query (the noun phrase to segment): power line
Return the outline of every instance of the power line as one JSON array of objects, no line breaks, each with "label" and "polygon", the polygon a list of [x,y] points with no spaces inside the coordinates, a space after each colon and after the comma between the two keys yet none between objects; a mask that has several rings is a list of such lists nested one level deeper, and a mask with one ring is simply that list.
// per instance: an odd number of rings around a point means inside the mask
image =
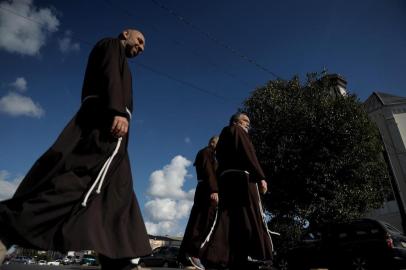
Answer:
[{"label": "power line", "polygon": [[[194,84],[177,78],[173,76],[157,70],[144,64],[139,63],[135,64],[137,65],[158,75],[159,75],[176,82],[187,86],[202,93],[204,93],[212,96],[227,102],[231,101],[226,98],[226,97],[219,95],[214,92],[205,89]],[[40,22],[20,14],[12,10],[7,9],[0,6],[0,9],[9,13],[40,25],[42,26],[45,24],[42,22]],[[85,40],[78,38],[77,39],[81,41],[85,44],[91,47],[93,46],[93,44]]]},{"label": "power line", "polygon": [[135,65],[147,70],[160,76],[165,77],[171,80],[187,86],[192,88],[198,91],[212,96],[227,102],[231,101],[225,97],[218,94],[214,92],[207,90],[192,83],[179,79],[168,74],[157,70],[147,65],[137,62],[138,63],[133,62]]},{"label": "power line", "polygon": [[267,68],[262,65],[258,63],[253,59],[245,55],[241,52],[233,48],[224,42],[220,40],[210,33],[205,31],[200,27],[196,25],[168,7],[164,5],[160,2],[156,0],[151,0],[153,3],[170,14],[171,15],[184,24],[203,35],[210,40],[229,51],[233,54],[241,58],[255,66],[259,69],[273,76],[278,79],[282,78],[281,77]]},{"label": "power line", "polygon": [[[190,51],[193,55],[203,58],[209,66],[211,66],[218,71],[241,83],[242,83],[248,87],[252,87],[249,83],[244,80],[243,80],[238,76],[237,75],[227,71],[225,71],[217,64],[207,59],[207,56],[197,50],[194,49],[186,46],[185,43],[173,38],[170,35],[166,38],[175,44],[179,47],[181,47],[185,48]],[[114,4],[109,0],[104,0],[104,1],[107,5],[121,13],[121,12],[125,15],[132,19],[138,15],[136,14],[128,11],[115,3]],[[143,19],[137,18],[137,20],[150,27],[156,32],[162,32],[154,25],[150,23],[146,23]]]}]

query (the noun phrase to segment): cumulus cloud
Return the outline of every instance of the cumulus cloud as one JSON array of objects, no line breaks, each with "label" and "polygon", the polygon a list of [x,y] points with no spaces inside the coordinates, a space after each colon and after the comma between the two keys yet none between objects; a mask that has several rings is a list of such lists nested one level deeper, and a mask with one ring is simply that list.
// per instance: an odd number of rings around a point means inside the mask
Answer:
[{"label": "cumulus cloud", "polygon": [[162,222],[154,223],[150,222],[146,222],[145,224],[150,235],[177,235],[180,229],[180,227],[178,223],[169,221],[164,221]]},{"label": "cumulus cloud", "polygon": [[189,200],[176,200],[165,198],[167,199],[161,199],[157,198],[147,202],[145,205],[145,210],[147,211],[149,219],[154,222],[169,221],[175,221],[187,217],[193,204],[193,202]]},{"label": "cumulus cloud", "polygon": [[169,165],[167,165],[161,170],[154,171],[151,175],[149,180],[150,182],[150,186],[148,190],[148,194],[155,197],[162,198],[182,199],[189,198],[190,200],[190,194],[184,191],[182,187],[185,181],[187,174],[187,167],[191,166],[191,162],[182,156],[179,155],[174,157]]},{"label": "cumulus cloud", "polygon": [[5,1],[0,3],[1,10],[0,23],[0,48],[12,53],[17,53],[25,55],[34,55],[38,54],[41,47],[45,45],[47,36],[51,33],[57,31],[59,26],[59,21],[54,13],[48,8],[39,8],[34,5],[32,0],[13,0],[11,1]]},{"label": "cumulus cloud", "polygon": [[187,168],[191,165],[191,162],[182,156],[178,155],[173,158],[169,164],[163,167],[163,169],[155,171],[150,175],[150,185],[148,192],[150,199],[144,206],[147,221],[146,226],[149,234],[157,235],[180,235],[183,231],[179,224],[181,220],[188,217],[193,203],[194,193],[194,189],[187,191],[182,188],[188,176]]},{"label": "cumulus cloud", "polygon": [[27,90],[27,82],[25,78],[23,77],[18,77],[15,82],[11,83],[10,86],[12,86],[15,90],[23,92]]},{"label": "cumulus cloud", "polygon": [[45,112],[39,104],[33,101],[30,97],[24,96],[17,93],[11,92],[0,99],[0,112],[6,114],[13,116],[27,116],[32,117],[39,118],[43,116]]},{"label": "cumulus cloud", "polygon": [[8,199],[12,197],[23,177],[19,176],[13,177],[15,178],[10,178],[10,173],[5,170],[0,170],[0,201]]},{"label": "cumulus cloud", "polygon": [[59,48],[62,53],[67,53],[77,51],[81,50],[80,49],[80,44],[72,41],[72,32],[70,31],[65,31],[64,37],[61,39],[59,39]]}]

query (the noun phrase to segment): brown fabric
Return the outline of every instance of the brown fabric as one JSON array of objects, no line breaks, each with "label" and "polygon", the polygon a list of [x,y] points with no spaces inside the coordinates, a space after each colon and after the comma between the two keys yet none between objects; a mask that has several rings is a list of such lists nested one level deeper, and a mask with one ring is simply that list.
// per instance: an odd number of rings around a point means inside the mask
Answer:
[{"label": "brown fabric", "polygon": [[216,210],[216,206],[211,203],[210,198],[210,194],[218,191],[215,173],[216,163],[214,151],[211,148],[207,147],[198,152],[194,164],[196,168],[197,177],[200,181],[197,186],[194,199],[194,203],[184,235],[179,254],[179,259],[184,262],[186,254],[191,256],[199,257],[200,247],[207,235],[213,223]]},{"label": "brown fabric", "polygon": [[[272,243],[261,215],[257,187],[257,182],[265,178],[263,172],[255,154],[255,150],[247,133],[241,128],[237,126],[224,128],[220,136],[217,146],[217,159],[219,164],[218,175],[219,195],[220,199],[219,208],[219,216],[212,236],[202,255],[203,260],[208,264],[213,265],[220,265],[226,267],[237,267],[246,262],[248,256],[257,260],[268,261],[272,260]],[[241,170],[238,172],[232,172],[223,174],[223,172],[230,169]],[[249,172],[249,174],[244,173],[243,171]]]},{"label": "brown fabric", "polygon": [[214,150],[209,147],[205,147],[199,151],[195,159],[194,165],[196,168],[196,172],[198,181],[203,181],[204,184],[210,188],[209,192],[214,193],[218,192],[217,181],[216,176],[217,162],[215,158],[215,154]]},{"label": "brown fabric", "polygon": [[[110,131],[113,115],[110,105],[116,102],[108,100],[110,96],[106,94],[106,89],[102,83],[100,89],[92,89],[92,93],[101,98],[86,100],[78,112],[67,125],[51,148],[40,157],[27,174],[18,188],[12,199],[0,202],[0,238],[7,238],[7,241],[25,247],[46,250],[58,250],[64,252],[71,250],[94,250],[111,258],[133,258],[151,253],[148,236],[134,192],[130,164],[127,151],[128,137],[123,138],[122,144],[108,171],[100,195],[93,191],[85,208],[81,203],[104,163],[112,153],[117,144],[117,139],[111,136]],[[100,50],[100,46],[110,52],[109,57],[122,59],[123,48],[111,44],[117,44],[118,40],[108,39],[98,44],[93,51]],[[104,78],[102,72],[115,69],[107,66],[100,67],[94,66],[94,70],[87,71],[84,85],[96,85],[96,82],[86,80],[95,80]],[[122,106],[130,104],[131,93],[122,94],[132,85],[120,88],[117,84],[113,90],[125,99],[114,108],[121,111]],[[132,82],[121,77],[113,80],[121,81],[121,85]],[[88,63],[97,62],[96,56],[92,53]],[[94,72],[94,78],[88,74]],[[112,72],[111,76],[118,75]]]},{"label": "brown fabric", "polygon": [[[98,42],[90,54],[85,74],[82,91],[82,100],[87,97],[93,95],[100,96],[104,103],[103,105],[107,108],[114,111],[115,114],[118,114],[129,117],[126,111],[126,106],[132,113],[133,109],[132,86],[132,78],[127,59],[125,55],[125,51],[119,39],[107,38]],[[116,90],[120,88],[120,92]]]}]

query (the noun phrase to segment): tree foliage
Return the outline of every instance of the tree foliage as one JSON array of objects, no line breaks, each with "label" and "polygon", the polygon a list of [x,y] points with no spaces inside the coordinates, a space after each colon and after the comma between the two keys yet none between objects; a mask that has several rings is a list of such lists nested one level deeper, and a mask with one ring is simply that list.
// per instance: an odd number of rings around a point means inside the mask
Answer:
[{"label": "tree foliage", "polygon": [[360,217],[369,209],[380,207],[390,190],[387,169],[381,154],[382,148],[377,129],[370,120],[357,96],[352,94],[345,96],[332,94],[331,82],[326,76],[322,77],[318,74],[308,74],[306,82],[301,83],[299,77],[294,77],[290,80],[274,80],[255,90],[245,102],[242,109],[248,113],[251,119],[253,143],[268,178],[270,193],[266,198],[266,207],[272,218],[271,223],[273,228],[294,238],[298,236],[298,229],[307,225],[316,226],[329,222],[343,221]]}]

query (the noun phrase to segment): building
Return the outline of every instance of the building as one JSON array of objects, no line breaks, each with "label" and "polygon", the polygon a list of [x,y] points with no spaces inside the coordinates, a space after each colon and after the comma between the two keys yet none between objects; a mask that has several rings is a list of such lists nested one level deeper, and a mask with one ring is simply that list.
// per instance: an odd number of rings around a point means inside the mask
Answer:
[{"label": "building", "polygon": [[[406,97],[401,97],[379,92],[374,92],[364,103],[367,112],[370,118],[377,126],[381,135],[384,146],[385,156],[391,175],[391,182],[396,200],[386,202],[382,209],[378,209],[370,213],[369,216],[378,219],[386,221],[392,224],[399,229],[405,228],[406,224],[402,224],[401,216],[406,217],[405,210],[406,186]],[[405,217],[403,220],[406,221]]]},{"label": "building", "polygon": [[152,249],[154,249],[161,246],[173,246],[180,247],[183,237],[169,236],[159,236],[149,235],[149,241]]}]

